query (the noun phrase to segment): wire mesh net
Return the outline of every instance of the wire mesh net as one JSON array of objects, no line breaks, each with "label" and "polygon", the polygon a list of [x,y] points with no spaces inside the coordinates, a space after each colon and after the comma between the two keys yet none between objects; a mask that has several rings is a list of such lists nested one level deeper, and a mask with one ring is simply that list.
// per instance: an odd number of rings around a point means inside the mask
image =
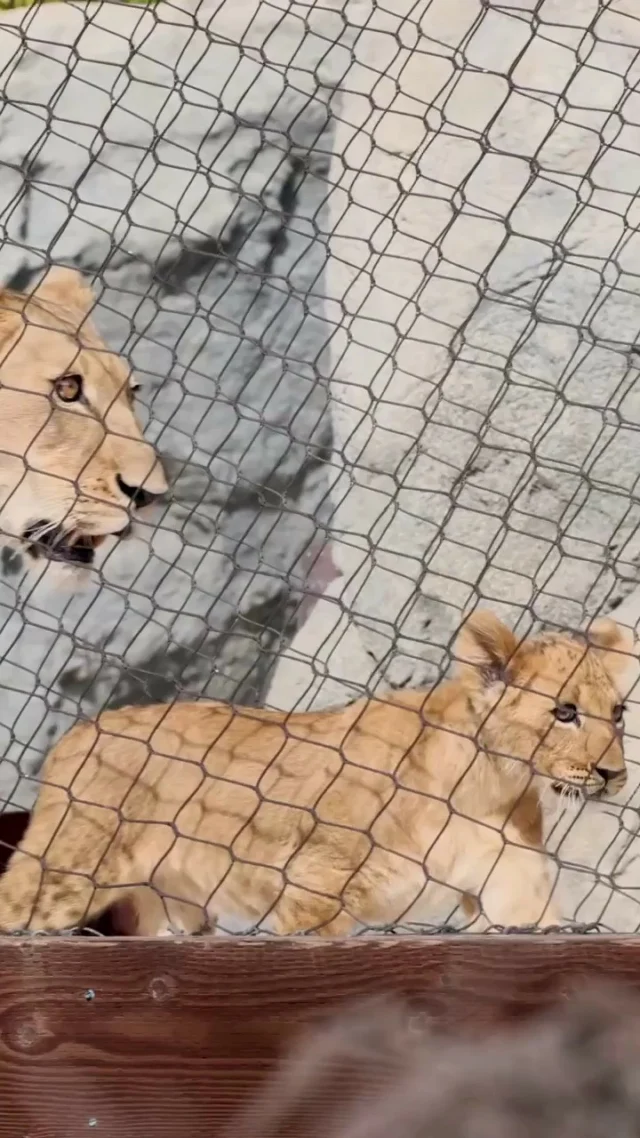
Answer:
[{"label": "wire mesh net", "polygon": [[[3,818],[36,802],[49,828],[17,866],[48,904],[47,928],[78,924],[77,906],[113,884],[105,868],[112,854],[144,928],[200,926],[189,906],[208,908],[185,866],[207,860],[209,897],[227,872],[239,882],[217,928],[287,932],[397,930],[535,924],[528,887],[537,873],[554,885],[553,925],[626,931],[640,929],[638,852],[639,716],[629,682],[572,631],[611,611],[631,628],[640,616],[637,476],[639,289],[635,263],[640,175],[640,19],[631,0],[604,2],[433,0],[289,2],[161,0],[148,8],[116,2],[41,4],[1,14],[0,203],[3,293],[0,371],[2,526],[0,662]],[[477,674],[560,709],[525,756],[509,739],[506,698],[449,722],[430,720],[428,691],[449,672],[461,618],[477,608],[493,610],[521,640],[552,628],[571,657],[565,685],[592,677],[571,699],[509,669],[516,648]],[[356,921],[335,881],[366,863],[376,879],[383,811],[399,811],[399,833],[414,808],[439,819],[420,853],[391,842],[392,878],[410,892],[427,881],[452,892],[412,920],[409,903]],[[607,796],[574,802],[531,776],[551,738],[561,742]],[[482,796],[460,808],[453,752],[470,748],[498,786],[498,815]],[[440,788],[402,784],[418,738],[443,738]],[[331,793],[330,826],[343,827],[332,867],[317,834]],[[427,858],[438,835],[458,828],[457,864]],[[626,699],[626,785],[609,768]],[[504,905],[506,866],[525,882],[526,905]],[[40,790],[40,765],[55,745],[50,778],[66,792]],[[500,799],[514,766],[527,777],[516,798]],[[87,285],[46,274],[52,265],[80,270]],[[304,843],[317,878],[295,878]],[[503,723],[503,741],[485,743],[491,717]],[[300,891],[310,888],[324,915],[316,921]],[[284,890],[296,916],[274,922]],[[477,873],[480,845],[491,847],[490,866]],[[237,758],[249,766],[239,778],[223,767]],[[75,881],[76,911],[59,917]],[[270,898],[265,915],[251,908],[261,890]],[[91,863],[67,865],[71,847]]]}]

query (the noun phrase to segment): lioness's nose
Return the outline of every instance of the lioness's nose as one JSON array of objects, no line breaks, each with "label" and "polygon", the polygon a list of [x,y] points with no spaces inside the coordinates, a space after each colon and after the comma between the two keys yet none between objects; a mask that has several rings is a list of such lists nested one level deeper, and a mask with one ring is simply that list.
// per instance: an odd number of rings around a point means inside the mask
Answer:
[{"label": "lioness's nose", "polygon": [[613,778],[614,778],[617,773],[620,773],[604,767],[596,766],[595,769],[597,773],[601,776],[606,783]]},{"label": "lioness's nose", "polygon": [[117,478],[117,485],[121,492],[127,496],[136,508],[144,508],[159,499],[162,495],[137,486],[132,486],[127,483],[118,475]]}]

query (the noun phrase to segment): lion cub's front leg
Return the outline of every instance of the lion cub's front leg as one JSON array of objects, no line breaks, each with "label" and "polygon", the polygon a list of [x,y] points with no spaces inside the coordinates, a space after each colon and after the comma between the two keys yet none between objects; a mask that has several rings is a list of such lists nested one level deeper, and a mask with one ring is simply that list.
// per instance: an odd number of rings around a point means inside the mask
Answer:
[{"label": "lion cub's front leg", "polygon": [[213,932],[214,928],[204,909],[197,905],[179,899],[179,895],[174,896],[170,893],[162,893],[152,885],[132,890],[125,901],[118,903],[115,922],[118,930],[148,937],[182,935],[190,935]]},{"label": "lion cub's front leg", "polygon": [[467,917],[476,917],[466,931],[479,932],[496,927],[521,927],[525,926],[552,927],[561,924],[560,916],[552,897],[554,885],[548,858],[543,852],[508,843],[498,850],[492,865],[488,858],[481,861],[486,873],[484,879],[478,880],[471,897],[467,893],[461,904]]}]

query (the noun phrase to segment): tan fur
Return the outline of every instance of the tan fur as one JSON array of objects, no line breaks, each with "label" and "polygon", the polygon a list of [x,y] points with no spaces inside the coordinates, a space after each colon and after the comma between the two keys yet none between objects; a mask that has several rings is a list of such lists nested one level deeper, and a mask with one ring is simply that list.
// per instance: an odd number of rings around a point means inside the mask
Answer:
[{"label": "tan fur", "polygon": [[[626,778],[620,725],[612,722],[632,646],[632,637],[612,622],[591,626],[589,647],[581,637],[547,635],[519,643],[491,612],[470,617],[457,640],[454,677],[429,691],[396,692],[336,710],[286,714],[207,702],[128,708],[103,713],[98,722],[74,727],[49,754],[43,773],[44,782],[26,835],[0,884],[0,928],[58,929],[77,925],[114,902],[128,899],[137,909],[140,933],[159,933],[170,924],[194,932],[206,923],[256,925],[279,934],[310,930],[342,936],[362,924],[387,924],[401,919],[428,920],[449,887],[479,914],[476,926],[554,922],[552,875],[540,845],[540,803],[553,784],[593,796],[620,790]],[[557,703],[577,705],[580,724],[558,724],[552,711]],[[602,770],[614,776],[606,788]]]},{"label": "tan fur", "polygon": [[[129,486],[143,488],[154,494],[166,491],[166,481],[153,447],[144,440],[133,410],[129,368],[119,356],[107,350],[89,318],[95,299],[80,274],[68,269],[52,269],[31,296],[0,289],[0,422],[4,425],[0,453],[0,532],[20,543],[29,527],[43,519],[71,533],[95,536],[121,532],[128,524],[131,501],[118,486],[118,476]],[[82,375],[85,401],[62,403],[56,396],[54,382],[69,373]]]}]

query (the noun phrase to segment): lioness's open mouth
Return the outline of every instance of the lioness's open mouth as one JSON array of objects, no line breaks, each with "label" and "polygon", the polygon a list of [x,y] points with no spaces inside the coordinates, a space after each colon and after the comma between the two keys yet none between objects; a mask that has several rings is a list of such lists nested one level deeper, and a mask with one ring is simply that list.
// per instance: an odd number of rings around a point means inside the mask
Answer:
[{"label": "lioness's open mouth", "polygon": [[584,785],[565,783],[553,783],[552,788],[555,794],[566,799],[572,800],[595,799],[605,798],[609,797],[611,790],[607,788],[605,783],[598,787],[588,787]]},{"label": "lioness's open mouth", "polygon": [[105,540],[105,535],[89,535],[76,530],[65,531],[60,527],[44,521],[39,521],[28,527],[23,534],[23,540],[26,545],[28,553],[34,558],[43,557],[66,564],[87,566],[92,564],[96,548]]},{"label": "lioness's open mouth", "polygon": [[551,784],[553,792],[560,797],[564,797],[570,799],[581,799],[587,796],[584,786],[567,782],[555,782]]}]

